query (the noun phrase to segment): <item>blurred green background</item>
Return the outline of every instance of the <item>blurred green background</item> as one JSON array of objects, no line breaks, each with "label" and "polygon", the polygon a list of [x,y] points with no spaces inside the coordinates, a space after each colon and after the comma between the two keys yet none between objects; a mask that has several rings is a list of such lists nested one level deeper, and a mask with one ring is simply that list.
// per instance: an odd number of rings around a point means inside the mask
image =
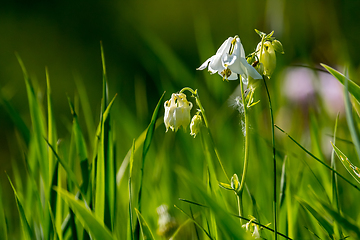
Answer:
[{"label": "blurred green background", "polygon": [[[93,121],[97,124],[100,107],[102,80],[102,69],[100,53],[100,40],[104,48],[109,84],[109,97],[118,94],[113,110],[116,119],[119,167],[132,142],[147,126],[159,97],[166,90],[165,99],[169,99],[171,94],[186,86],[197,89],[207,113],[216,143],[224,159],[231,159],[234,155],[239,156],[242,146],[240,118],[230,106],[228,99],[238,85],[237,81],[223,82],[217,74],[212,76],[205,71],[196,71],[197,67],[213,54],[225,39],[230,36],[239,35],[247,53],[253,52],[260,39],[255,32],[255,28],[267,33],[275,31],[274,36],[283,43],[285,55],[277,54],[277,68],[269,84],[274,98],[275,122],[300,139],[304,137],[308,125],[309,111],[324,116],[318,123],[331,133],[335,116],[315,104],[328,101],[321,94],[320,80],[312,79],[310,85],[317,86],[314,91],[302,98],[293,99],[286,94],[287,78],[292,75],[290,66],[306,65],[319,68],[319,63],[324,63],[342,70],[342,66],[348,66],[350,77],[358,83],[360,57],[358,47],[360,36],[359,15],[360,1],[315,0],[293,1],[278,0],[238,1],[90,1],[16,1],[4,1],[0,8],[0,83],[1,93],[19,112],[29,127],[30,121],[25,85],[15,52],[20,55],[35,85],[44,98],[46,89],[45,68],[48,67],[53,94],[53,102],[59,138],[68,138],[71,117],[66,94],[76,99],[76,82],[82,82],[85,86],[92,107]],[[1,179],[4,191],[11,198],[7,201],[12,202],[12,195],[4,173],[6,170],[11,176],[12,160],[21,165],[22,153],[18,152],[17,137],[14,125],[2,105],[0,111],[0,133]],[[160,125],[154,148],[173,147],[163,143],[165,127]],[[258,111],[267,117],[267,103],[263,101]],[[231,169],[236,169],[240,174],[241,164],[224,163]],[[266,135],[258,132],[269,129],[257,128],[254,123],[255,134]],[[298,82],[307,76],[307,72],[297,76]],[[181,153],[179,159],[196,153]],[[268,118],[258,119],[260,125]],[[189,136],[179,133],[184,138]],[[342,115],[341,122],[345,123]]]}]

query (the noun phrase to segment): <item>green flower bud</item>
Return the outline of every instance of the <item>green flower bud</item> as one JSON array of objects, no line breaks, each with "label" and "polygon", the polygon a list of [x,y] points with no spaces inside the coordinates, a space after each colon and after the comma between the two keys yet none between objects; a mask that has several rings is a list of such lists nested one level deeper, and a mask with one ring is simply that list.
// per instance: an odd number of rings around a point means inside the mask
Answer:
[{"label": "green flower bud", "polygon": [[189,134],[195,138],[196,136],[200,131],[200,130],[202,123],[202,118],[199,114],[195,114],[197,115],[194,115],[191,121],[190,126],[191,133]]},{"label": "green flower bud", "polygon": [[282,54],[284,54],[283,46],[281,42],[277,40],[273,40],[272,43],[272,45],[275,51],[278,52]]},{"label": "green flower bud", "polygon": [[261,41],[258,45],[256,51],[257,51],[257,55],[259,59],[260,63],[262,63],[264,67],[264,75],[268,76],[270,78],[276,66],[276,56],[273,45],[272,44],[270,41],[267,41],[263,43],[262,51],[260,54],[261,48]]},{"label": "green flower bud", "polygon": [[240,188],[240,184],[237,174],[234,174],[231,179],[231,185],[232,189],[234,189],[238,194],[238,192]]}]

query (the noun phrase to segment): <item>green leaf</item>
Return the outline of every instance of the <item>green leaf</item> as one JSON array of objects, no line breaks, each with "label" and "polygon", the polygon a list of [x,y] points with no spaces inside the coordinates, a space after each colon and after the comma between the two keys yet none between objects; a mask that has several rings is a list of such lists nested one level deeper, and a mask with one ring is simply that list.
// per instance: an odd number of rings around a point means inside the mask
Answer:
[{"label": "green leaf", "polygon": [[341,161],[341,162],[345,168],[356,181],[360,184],[360,169],[350,162],[350,160],[346,157],[347,156],[343,153],[332,143],[333,148],[336,154]]},{"label": "green leaf", "polygon": [[286,168],[287,156],[285,156],[282,167],[282,170],[280,184],[280,198],[279,196],[280,209],[282,206],[284,201],[286,189]]},{"label": "green leaf", "polygon": [[63,189],[55,188],[59,195],[60,194],[63,199],[70,207],[74,213],[76,217],[85,229],[91,234],[94,239],[111,240],[116,239],[112,235],[110,231],[105,227],[103,223],[99,221],[91,210],[81,201],[75,198],[77,197]]},{"label": "green leaf", "polygon": [[7,227],[5,214],[4,207],[3,198],[4,200],[4,194],[3,196],[1,185],[0,186],[0,239],[6,240],[8,239],[7,234]]},{"label": "green leaf", "polygon": [[155,239],[154,236],[151,231],[148,225],[142,215],[139,211],[139,210],[135,208],[135,211],[140,222],[140,226],[142,234],[144,240],[151,239],[149,240],[153,240]]},{"label": "green leaf", "polygon": [[332,208],[332,207],[321,200],[319,200],[325,210],[332,216],[335,221],[345,229],[346,229],[348,233],[352,235],[354,238],[355,239],[360,239],[360,229],[358,225],[349,217],[345,217],[340,214],[339,212]]},{"label": "green leaf", "polygon": [[230,184],[226,184],[226,183],[219,182],[219,186],[227,190],[230,190],[234,191],[234,190],[231,186]]},{"label": "green leaf", "polygon": [[20,221],[22,229],[24,239],[29,239],[29,240],[33,239],[34,235],[29,224],[25,214],[25,209],[24,211],[23,205],[20,199],[14,186],[13,185],[11,180],[9,176],[7,176],[13,190],[15,197],[16,202],[20,217]]},{"label": "green leaf", "polygon": [[338,81],[344,85],[346,80],[348,81],[348,90],[360,103],[360,86],[336,70],[324,64],[321,64],[329,73],[335,77]]},{"label": "green leaf", "polygon": [[133,226],[132,207],[132,198],[131,185],[132,173],[133,165],[135,150],[135,138],[133,141],[131,156],[130,158],[129,177],[128,182],[129,200],[129,211],[128,230],[127,240],[132,240],[134,239],[133,230]]},{"label": "green leaf", "polygon": [[333,239],[333,235],[334,233],[333,228],[330,222],[323,217],[323,214],[322,214],[315,210],[312,206],[302,199],[298,197],[297,198],[297,199],[302,206],[306,209],[307,209],[310,214],[316,219],[319,224],[328,234],[331,239]]}]

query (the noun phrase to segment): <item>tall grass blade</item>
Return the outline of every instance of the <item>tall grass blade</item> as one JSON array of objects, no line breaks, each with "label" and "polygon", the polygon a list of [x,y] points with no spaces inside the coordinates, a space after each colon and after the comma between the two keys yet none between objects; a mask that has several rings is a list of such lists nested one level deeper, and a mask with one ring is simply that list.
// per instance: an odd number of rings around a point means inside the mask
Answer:
[{"label": "tall grass blade", "polygon": [[332,226],[330,222],[323,217],[323,214],[322,214],[317,211],[308,203],[304,200],[298,197],[297,198],[297,199],[302,206],[316,219],[319,224],[328,234],[331,239],[333,239],[334,231]]},{"label": "tall grass blade", "polygon": [[345,217],[341,215],[338,211],[332,208],[331,206],[320,200],[319,201],[326,212],[330,214],[333,218],[335,222],[336,222],[346,230],[348,231],[346,232],[353,236],[354,239],[360,239],[360,230],[359,225],[355,222],[349,217]]},{"label": "tall grass blade", "polygon": [[[19,55],[17,55],[18,61],[22,69],[25,81],[27,92],[29,104],[29,108],[30,112],[34,135],[36,139],[36,146],[38,157],[39,162],[44,184],[49,189],[49,183],[51,180],[49,176],[49,165],[47,155],[47,151],[45,143],[42,138],[47,135],[45,135],[45,125],[43,121],[43,117],[44,117],[34,90],[30,82],[30,79],[28,75],[25,67]],[[48,194],[49,190],[46,190],[45,196],[48,200]]]},{"label": "tall grass blade", "polygon": [[155,239],[154,236],[151,231],[147,223],[140,212],[139,211],[139,210],[135,208],[135,211],[140,222],[140,226],[143,239],[148,239],[153,240]]},{"label": "tall grass blade", "polygon": [[55,190],[59,193],[64,200],[70,207],[73,211],[76,217],[84,228],[91,234],[94,239],[111,240],[116,239],[112,235],[110,231],[106,228],[102,222],[98,220],[94,213],[80,200],[76,199],[76,196],[62,189],[56,188]]},{"label": "tall grass blade", "polygon": [[334,150],[336,154],[341,161],[341,162],[345,168],[356,181],[360,184],[360,169],[351,162],[350,161],[346,156],[346,155],[339,150],[333,143],[332,145]]},{"label": "tall grass blade", "polygon": [[1,185],[0,186],[0,239],[6,240],[8,239],[7,232],[7,226],[5,214],[5,210],[4,206],[5,206],[3,202],[4,197],[3,192]]},{"label": "tall grass blade", "polygon": [[25,239],[29,240],[34,239],[34,234],[30,226],[26,217],[25,212],[22,201],[20,199],[14,186],[13,185],[11,180],[9,176],[7,176],[13,190],[15,197],[16,203],[19,213],[20,217],[20,221],[22,229],[24,239]]},{"label": "tall grass blade", "polygon": [[287,186],[286,179],[287,179],[286,168],[287,156],[285,156],[282,167],[282,170],[280,182],[280,189],[279,204],[280,202],[279,206],[281,209],[284,202],[286,191],[286,184]]},{"label": "tall grass blade", "polygon": [[[95,214],[99,221],[105,221],[105,206],[110,203],[105,201],[105,197],[106,179],[107,179],[105,174],[106,160],[108,152],[108,133],[105,128],[109,130],[106,126],[106,121],[109,116],[111,108],[117,95],[116,94],[105,110],[102,115],[101,122],[101,135],[100,142],[98,150],[96,170],[96,175],[95,210]],[[111,230],[111,224],[110,227]]]},{"label": "tall grass blade", "polygon": [[72,130],[74,135],[74,139],[78,157],[79,155],[81,171],[83,180],[82,186],[82,191],[86,194],[89,183],[89,167],[88,160],[86,143],[79,123],[78,117],[75,111],[74,106],[69,97],[68,96],[68,100],[72,116],[73,116],[73,126]]},{"label": "tall grass blade", "polygon": [[348,92],[350,92],[356,99],[356,100],[360,102],[360,86],[359,86],[348,78],[339,72],[332,68],[324,64],[320,64],[325,68],[339,81],[344,85],[345,108],[346,112],[346,117],[349,129],[356,151],[358,158],[359,162],[360,160],[360,141],[357,133],[352,115],[352,112],[350,98]]},{"label": "tall grass blade", "polygon": [[129,174],[128,184],[129,198],[129,217],[128,222],[129,226],[128,227],[127,239],[129,240],[133,240],[134,238],[133,229],[133,225],[132,206],[132,194],[131,187],[132,172],[134,159],[135,149],[135,138],[133,141],[131,155],[130,159]]},{"label": "tall grass blade", "polygon": [[287,133],[282,129],[279,126],[275,125],[276,128],[285,134],[297,145],[310,156],[318,162],[320,163],[327,168],[335,173],[349,184],[355,188],[360,191],[360,188],[354,184],[346,178],[343,176],[337,171],[323,162],[318,158],[315,156],[300,144],[293,138]]}]

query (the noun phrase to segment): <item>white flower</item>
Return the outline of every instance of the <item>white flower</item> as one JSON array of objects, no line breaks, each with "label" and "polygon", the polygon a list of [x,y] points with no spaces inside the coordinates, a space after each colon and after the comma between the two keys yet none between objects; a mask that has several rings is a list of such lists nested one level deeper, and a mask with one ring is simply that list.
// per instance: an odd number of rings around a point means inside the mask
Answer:
[{"label": "white flower", "polygon": [[169,126],[174,132],[178,130],[180,126],[184,126],[183,127],[185,130],[190,123],[190,111],[192,108],[192,103],[187,101],[186,96],[183,92],[178,94],[173,93],[170,100],[166,101],[164,104],[165,110],[164,119],[164,123],[166,127],[166,131],[168,131]]},{"label": "white flower", "polygon": [[206,60],[197,70],[202,70],[208,67],[209,72],[212,74],[217,73],[225,79],[230,80],[234,80],[238,79],[237,73],[246,79],[250,76],[255,79],[262,79],[261,75],[246,61],[244,49],[238,36],[233,37],[229,37],[220,47],[217,51],[215,55]]},{"label": "white flower", "polygon": [[254,230],[252,235],[255,239],[259,239],[260,237],[259,228],[258,230],[258,225],[254,225]]}]

